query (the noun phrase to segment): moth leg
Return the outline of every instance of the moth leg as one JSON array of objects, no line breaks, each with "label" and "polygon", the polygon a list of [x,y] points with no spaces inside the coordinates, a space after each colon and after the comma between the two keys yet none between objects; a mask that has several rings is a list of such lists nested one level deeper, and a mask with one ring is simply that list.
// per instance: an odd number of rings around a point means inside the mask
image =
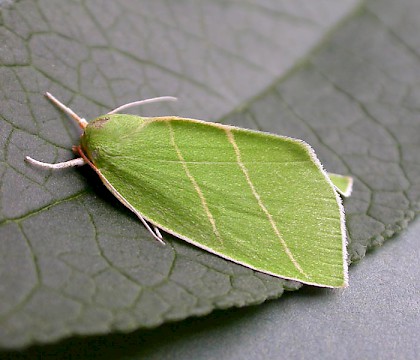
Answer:
[{"label": "moth leg", "polygon": [[160,232],[159,228],[158,228],[154,226],[153,227],[153,228],[156,234],[159,238],[163,240],[162,236]]},{"label": "moth leg", "polygon": [[129,202],[117,192],[111,184],[104,178],[103,179],[104,183],[106,186],[117,198],[119,200],[127,207],[132,211],[134,212],[137,217],[138,217],[145,227],[153,237],[155,239],[159,242],[164,245],[166,245],[158,228],[152,225],[152,228],[147,221]]},{"label": "moth leg", "polygon": [[154,226],[155,225],[150,226],[147,220],[122,196],[121,196],[109,182],[109,181],[102,177],[101,178],[105,185],[117,198],[120,201],[128,208],[138,217],[145,227],[153,237],[155,239],[163,245],[166,245],[158,228]]},{"label": "moth leg", "polygon": [[63,169],[73,167],[81,166],[86,164],[85,160],[82,158],[78,158],[74,159],[64,162],[56,163],[54,164],[42,162],[34,159],[26,155],[25,160],[28,162],[33,165],[48,169]]},{"label": "moth leg", "polygon": [[166,245],[158,228],[154,226],[153,227],[150,227],[149,223],[137,212],[135,212],[135,213],[149,232],[155,239],[161,243],[161,244]]},{"label": "moth leg", "polygon": [[104,184],[107,188],[120,202],[134,213],[138,217],[145,227],[153,237],[162,244],[166,245],[159,230],[155,226],[151,227],[147,221],[137,209],[133,206],[120,194],[95,165],[91,163],[89,159],[85,156],[79,146],[79,153],[84,159],[94,170],[99,176]]}]

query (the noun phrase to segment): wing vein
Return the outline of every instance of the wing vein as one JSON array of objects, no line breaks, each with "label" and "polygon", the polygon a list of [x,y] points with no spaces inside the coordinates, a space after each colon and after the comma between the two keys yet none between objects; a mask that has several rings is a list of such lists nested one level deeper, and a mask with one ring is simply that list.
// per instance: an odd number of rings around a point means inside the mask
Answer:
[{"label": "wing vein", "polygon": [[234,136],[230,129],[225,129],[226,134],[229,141],[233,147],[236,155],[237,163],[244,175],[246,180],[254,196],[257,201],[258,205],[266,216],[270,224],[273,229],[275,234],[279,240],[285,252],[297,270],[303,275],[308,278],[310,277],[305,273],[300,265],[293,255],[287,244],[283,238],[272,216],[264,204],[260,196],[251,180],[248,170],[242,160],[240,150],[234,138]]},{"label": "wing vein", "polygon": [[200,199],[203,209],[212,227],[213,232],[219,241],[223,244],[223,241],[217,228],[215,220],[208,206],[207,202],[201,189],[194,177],[192,175],[189,169],[180,149],[175,141],[175,137],[174,130],[170,122],[167,122],[169,129],[170,133],[170,137],[171,143],[175,149],[178,158],[188,178],[191,182]]}]

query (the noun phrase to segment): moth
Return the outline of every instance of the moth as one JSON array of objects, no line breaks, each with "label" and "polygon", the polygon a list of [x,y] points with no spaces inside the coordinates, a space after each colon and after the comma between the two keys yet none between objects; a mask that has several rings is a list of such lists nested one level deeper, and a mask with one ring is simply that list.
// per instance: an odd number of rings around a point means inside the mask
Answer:
[{"label": "moth", "polygon": [[173,97],[161,97],[126,104],[89,122],[82,118],[47,92],[48,98],[77,122],[83,131],[79,145],[72,148],[79,157],[62,163],[49,164],[26,157],[28,162],[49,169],[60,169],[88,164],[117,199],[134,212],[154,238],[163,244],[162,230],[223,258],[267,274],[321,287],[346,287],[348,282],[345,220],[343,206],[339,194],[351,195],[352,177],[326,173],[312,148],[303,140],[216,123],[173,116],[149,117],[121,114],[126,108],[160,100],[173,100]]}]

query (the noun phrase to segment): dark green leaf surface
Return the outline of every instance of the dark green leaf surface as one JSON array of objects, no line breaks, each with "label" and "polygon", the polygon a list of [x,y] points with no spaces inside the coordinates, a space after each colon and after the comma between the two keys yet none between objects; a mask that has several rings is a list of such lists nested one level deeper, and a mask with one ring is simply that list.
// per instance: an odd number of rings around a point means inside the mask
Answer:
[{"label": "dark green leaf surface", "polygon": [[70,147],[77,142],[77,129],[41,96],[47,89],[88,119],[124,102],[159,95],[176,95],[181,99],[176,107],[152,106],[140,110],[146,115],[175,114],[260,129],[304,139],[314,147],[328,171],[355,175],[355,188],[352,197],[345,201],[350,239],[350,254],[353,261],[363,257],[367,248],[379,244],[405,227],[420,208],[420,89],[419,4],[413,0],[394,2],[387,0],[368,1],[368,6],[343,25],[317,54],[309,56],[307,63],[283,79],[284,75],[312,49],[338,21],[357,5],[356,1],[323,1],[322,6],[309,1],[299,6],[293,1],[256,6],[239,2],[142,2],[127,1],[103,3],[70,1],[57,5],[51,1],[34,2],[23,0],[2,9],[2,25],[0,29],[0,142],[1,146],[0,251],[0,341],[2,347],[18,347],[35,342],[47,342],[75,334],[95,334],[157,326],[163,322],[208,313],[214,309],[253,304],[282,295],[284,289],[296,289],[300,285],[256,273],[196,249],[168,236],[168,246],[163,247],[151,239],[136,218],[106,192],[89,169],[51,173],[32,168],[22,161],[25,154],[51,163],[72,157]]}]

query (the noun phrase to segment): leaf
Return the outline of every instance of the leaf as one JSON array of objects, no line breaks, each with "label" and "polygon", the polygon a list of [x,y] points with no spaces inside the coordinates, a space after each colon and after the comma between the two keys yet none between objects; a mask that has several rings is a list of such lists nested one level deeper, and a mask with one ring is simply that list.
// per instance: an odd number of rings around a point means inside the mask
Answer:
[{"label": "leaf", "polygon": [[351,243],[349,248],[353,261],[362,258],[367,248],[379,244],[406,226],[419,210],[420,198],[419,122],[418,89],[420,71],[418,41],[420,7],[415,0],[391,1],[369,1],[368,6],[343,25],[317,54],[310,55],[304,65],[290,72],[343,16],[355,7],[356,1],[324,1],[324,7],[309,1],[305,7],[298,7],[295,2],[273,2],[268,8],[233,2],[152,2],[110,2],[106,4],[66,2],[57,6],[51,1],[34,2],[23,0],[2,9],[0,61],[1,71],[0,143],[2,147],[0,233],[0,342],[2,347],[15,348],[38,342],[48,342],[75,334],[94,334],[156,326],[163,322],[208,313],[214,309],[255,304],[281,295],[285,289],[297,289],[301,285],[265,276],[220,259],[167,236],[170,245],[164,249],[151,239],[133,215],[116,202],[103,188],[97,178],[87,169],[51,174],[28,167],[23,162],[24,154],[52,162],[71,158],[70,146],[77,142],[77,133],[71,123],[42,98],[47,89],[88,119],[128,101],[159,95],[176,95],[180,100],[176,107],[152,106],[142,109],[144,116],[171,114],[218,121],[302,138],[312,145],[328,171],[355,175],[353,196],[345,201]]}]

